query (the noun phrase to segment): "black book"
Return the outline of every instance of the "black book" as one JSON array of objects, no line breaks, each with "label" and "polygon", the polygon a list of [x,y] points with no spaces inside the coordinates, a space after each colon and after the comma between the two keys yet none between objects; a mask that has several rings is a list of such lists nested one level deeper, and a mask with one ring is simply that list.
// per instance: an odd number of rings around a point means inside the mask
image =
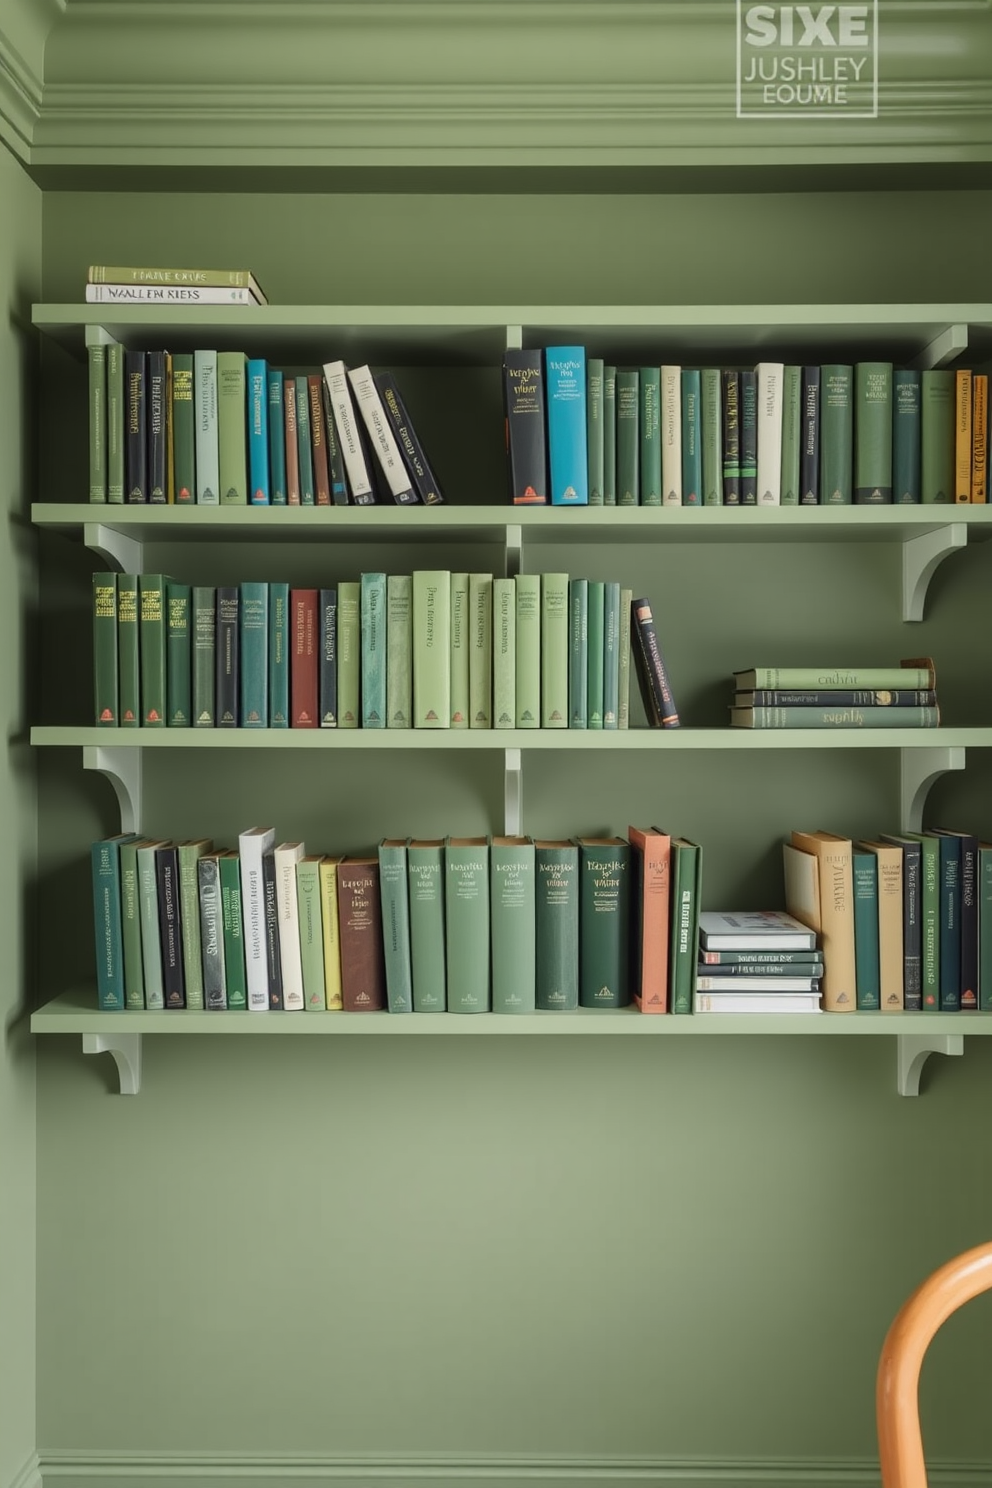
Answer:
[{"label": "black book", "polygon": [[330,728],[337,727],[337,589],[332,587],[319,590],[319,615],[320,639],[318,685],[318,702],[320,727]]},{"label": "black book", "polygon": [[153,504],[168,504],[167,386],[166,381],[167,353],[163,350],[148,351],[146,358],[148,463],[148,503]]},{"label": "black book", "polygon": [[739,374],[740,436],[740,505],[753,506],[757,504],[757,372],[752,369],[743,369]]},{"label": "black book", "polygon": [[321,385],[327,457],[329,472],[331,505],[348,505],[348,490],[343,455],[339,440],[328,388],[326,378],[321,378]]},{"label": "black book", "polygon": [[739,374],[734,369],[724,369],[721,374],[722,392],[722,453],[723,505],[740,506],[740,423]]},{"label": "black book", "polygon": [[811,366],[802,367],[801,404],[800,482],[799,505],[819,505],[819,452],[820,366]]},{"label": "black book", "polygon": [[146,352],[138,350],[125,349],[125,490],[127,503],[146,503],[148,499],[148,440],[146,388]]},{"label": "black book", "polygon": [[180,909],[178,850],[174,845],[157,848],[155,856],[163,980],[164,1005],[166,1009],[181,1009],[185,1007],[185,988]]},{"label": "black book", "polygon": [[680,723],[667,672],[658,643],[650,601],[645,598],[633,599],[631,609],[632,651],[639,685],[649,723],[655,727],[677,728]]},{"label": "black book", "polygon": [[513,349],[505,351],[503,363],[503,386],[510,502],[515,505],[548,504],[548,492],[545,392],[542,350]]},{"label": "black book", "polygon": [[401,454],[408,468],[420,501],[426,505],[442,504],[444,500],[439,483],[428,461],[416,432],[413,427],[392,373],[386,371],[374,374],[373,380],[379,392],[387,417],[391,422]]},{"label": "black book", "polygon": [[281,963],[274,851],[264,852],[262,860],[263,896],[266,960],[268,980],[270,1010],[283,1010],[283,984]]},{"label": "black book", "polygon": [[239,717],[240,644],[240,591],[238,586],[220,586],[216,592],[216,672],[215,705],[216,727],[237,728]]},{"label": "black book", "polygon": [[902,850],[903,884],[903,963],[904,1011],[922,1011],[922,909],[921,848],[918,840],[896,834],[881,833],[879,840],[899,846]]},{"label": "black book", "polygon": [[960,845],[959,880],[960,972],[960,1011],[975,1011],[979,1008],[978,992],[979,938],[978,883],[978,840],[975,835],[943,829],[933,829],[939,836],[957,838]]}]

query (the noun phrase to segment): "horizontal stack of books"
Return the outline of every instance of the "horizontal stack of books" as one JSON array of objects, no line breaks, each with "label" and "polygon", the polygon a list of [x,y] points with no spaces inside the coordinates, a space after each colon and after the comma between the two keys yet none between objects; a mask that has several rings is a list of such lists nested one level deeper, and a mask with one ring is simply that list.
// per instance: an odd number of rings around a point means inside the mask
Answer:
[{"label": "horizontal stack of books", "polygon": [[735,1013],[807,1013],[820,1011],[820,985],[824,964],[815,933],[794,916],[779,910],[740,912],[702,912],[699,921],[699,953],[693,1011],[706,1014]]},{"label": "horizontal stack of books", "polygon": [[91,265],[88,270],[85,298],[88,303],[207,305],[266,305],[268,301],[254,274],[249,269],[213,269]]},{"label": "horizontal stack of books", "polygon": [[734,673],[734,696],[731,711],[731,726],[746,728],[824,728],[904,727],[938,728],[940,717],[936,696],[934,659],[926,657],[903,661],[895,668],[763,667]]},{"label": "horizontal stack of books", "polygon": [[798,365],[767,361],[746,368],[690,368],[671,363],[625,368],[572,345],[508,351],[504,359],[504,389],[509,447],[510,500],[515,504],[667,506],[867,505],[933,503],[985,503],[988,499],[988,376],[968,369],[902,370],[887,361]]}]

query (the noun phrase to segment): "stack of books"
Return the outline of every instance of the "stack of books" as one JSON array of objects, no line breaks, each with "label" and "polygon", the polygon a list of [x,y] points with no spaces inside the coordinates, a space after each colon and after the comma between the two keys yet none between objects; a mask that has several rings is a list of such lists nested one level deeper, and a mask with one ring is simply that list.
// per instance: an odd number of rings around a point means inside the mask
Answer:
[{"label": "stack of books", "polygon": [[939,727],[940,720],[933,658],[925,657],[903,661],[893,668],[865,667],[843,668],[795,667],[763,667],[734,673],[735,690],[731,712],[731,726],[746,728],[780,728]]},{"label": "stack of books", "polygon": [[693,1011],[697,1013],[810,1013],[820,1012],[820,985],[824,963],[815,933],[797,918],[781,910],[737,912],[702,912],[699,917],[699,953]]},{"label": "stack of books", "polygon": [[268,301],[254,274],[248,269],[212,269],[90,265],[84,297],[88,303],[118,303],[200,305],[266,305]]}]

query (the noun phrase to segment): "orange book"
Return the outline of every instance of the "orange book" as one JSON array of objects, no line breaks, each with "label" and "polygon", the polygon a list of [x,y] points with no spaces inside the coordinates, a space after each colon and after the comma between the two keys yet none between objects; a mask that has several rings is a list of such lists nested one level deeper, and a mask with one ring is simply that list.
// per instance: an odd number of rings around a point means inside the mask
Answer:
[{"label": "orange book", "polygon": [[972,504],[987,503],[988,444],[987,439],[988,417],[988,375],[975,373],[973,380],[973,399],[972,436],[973,446],[971,500]]},{"label": "orange book", "polygon": [[633,941],[635,961],[632,982],[633,1001],[641,1013],[658,1014],[669,1012],[668,988],[671,836],[654,827],[643,829],[628,827],[628,834],[637,875],[633,905],[636,927]]},{"label": "orange book", "polygon": [[972,426],[973,374],[970,369],[957,369],[955,373],[955,503],[971,503],[973,443]]}]

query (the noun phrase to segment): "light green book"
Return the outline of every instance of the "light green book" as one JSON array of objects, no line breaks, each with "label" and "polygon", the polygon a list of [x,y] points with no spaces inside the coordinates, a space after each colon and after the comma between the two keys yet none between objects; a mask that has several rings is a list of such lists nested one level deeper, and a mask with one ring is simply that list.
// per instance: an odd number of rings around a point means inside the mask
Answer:
[{"label": "light green book", "polygon": [[721,506],[723,502],[721,376],[719,368],[703,368],[700,373],[700,383],[702,502],[703,506]]},{"label": "light green book", "polygon": [[305,1009],[309,1011],[326,1011],[326,1001],[319,869],[321,854],[303,856],[296,866],[298,915],[302,977]]},{"label": "light green book", "polygon": [[885,361],[864,361],[856,363],[855,370],[854,459],[853,491],[855,505],[892,504],[893,391],[893,364]]},{"label": "light green book", "polygon": [[167,705],[167,727],[190,727],[192,710],[191,665],[191,588],[188,584],[178,583],[170,579],[166,587],[167,611],[166,645]]},{"label": "light green book", "polygon": [[536,931],[535,846],[532,838],[519,836],[497,836],[492,839],[490,854],[490,897],[492,996],[492,1012],[509,1014],[533,1012],[536,1004]]},{"label": "light green book", "polygon": [[800,493],[801,419],[802,409],[802,369],[800,365],[786,364],[783,370],[783,387],[780,504],[784,506],[798,505]]},{"label": "light green book", "polygon": [[180,919],[182,930],[183,973],[185,985],[186,1009],[204,1009],[204,989],[201,944],[199,902],[198,859],[213,850],[213,842],[209,839],[183,841],[178,844]]},{"label": "light green book", "polygon": [[243,351],[228,350],[217,352],[217,428],[220,505],[246,505],[248,497],[247,454],[247,356]]},{"label": "light green book", "polygon": [[407,844],[405,839],[383,839],[378,847],[380,895],[388,1011],[392,1013],[413,1012],[413,987],[407,858]]},{"label": "light green book", "polygon": [[415,570],[413,576],[413,687],[415,728],[445,729],[450,727],[450,600],[451,576],[449,570]]},{"label": "light green book", "polygon": [[587,651],[587,729],[603,729],[604,689],[604,658],[605,582],[591,579],[588,586]]},{"label": "light green book", "polygon": [[515,579],[516,626],[515,631],[515,704],[516,728],[539,728],[541,724],[541,582],[539,574],[519,574]]},{"label": "light green book", "polygon": [[215,726],[216,668],[215,646],[216,634],[216,589],[211,586],[195,586],[192,591],[192,726],[201,728]]},{"label": "light green book", "polygon": [[141,574],[138,578],[139,616],[138,623],[140,662],[141,724],[144,727],[164,727],[166,722],[166,580],[162,574]]},{"label": "light green book", "polygon": [[388,728],[407,729],[412,728],[412,577],[408,575],[391,575],[387,577],[386,621],[387,643],[386,678],[386,707]]},{"label": "light green book", "polygon": [[603,375],[603,433],[604,455],[603,484],[603,506],[615,506],[617,502],[617,467],[616,394],[617,370],[614,365],[605,365]]},{"label": "light green book", "polygon": [[139,905],[144,989],[144,1006],[149,1010],[165,1008],[158,896],[156,850],[170,844],[165,840],[145,840],[138,846],[137,861]]},{"label": "light green book", "polygon": [[569,727],[575,729],[585,729],[587,725],[588,677],[588,581],[584,579],[572,579],[569,585]]},{"label": "light green book", "polygon": [[244,944],[240,859],[237,852],[229,850],[218,854],[224,945],[226,996],[228,1010],[247,1010],[247,983]]},{"label": "light green book", "polygon": [[107,499],[110,504],[122,504],[124,500],[125,461],[124,448],[124,349],[119,343],[112,341],[106,347],[107,395]]},{"label": "light green book", "polygon": [[541,577],[541,726],[545,728],[567,728],[569,724],[569,579],[566,573],[542,573]]},{"label": "light green book", "polygon": [[821,369],[820,435],[820,505],[847,505],[853,502],[853,427],[854,373],[851,364],[822,364]]},{"label": "light green book", "polygon": [[121,844],[119,851],[124,993],[124,1008],[139,1010],[145,1008],[144,976],[142,956],[140,904],[137,855],[139,845],[149,839],[135,838]]},{"label": "light green book", "polygon": [[360,624],[361,636],[361,693],[362,727],[372,729],[386,728],[386,649],[387,643],[386,620],[386,574],[381,572],[362,573],[360,598],[361,612]]},{"label": "light green book", "polygon": [[604,486],[604,363],[602,358],[587,357],[586,408],[587,459],[588,471],[588,505],[602,507]]},{"label": "light green book", "polygon": [[489,843],[487,837],[449,838],[444,841],[447,1010],[454,1013],[488,1012],[490,1005],[490,930]]},{"label": "light green book", "polygon": [[661,498],[660,368],[656,366],[642,366],[639,370],[639,504],[648,507],[661,506]]},{"label": "light green book", "polygon": [[471,641],[469,607],[469,578],[466,572],[452,572],[450,586],[450,650],[449,671],[450,701],[450,728],[468,728],[470,724],[470,682],[469,673]]},{"label": "light green book", "polygon": [[616,424],[615,448],[616,454],[616,506],[635,506],[639,504],[640,479],[640,387],[639,374],[636,368],[617,368],[615,392]]},{"label": "light green book", "polygon": [[514,578],[493,578],[493,727],[513,729],[516,725],[516,587]]},{"label": "light green book", "polygon": [[603,728],[613,730],[619,728],[619,668],[620,646],[620,586],[618,582],[609,581],[604,584],[603,656]]},{"label": "light green book", "polygon": [[343,581],[338,584],[337,637],[338,657],[338,728],[358,728],[360,724],[361,626],[360,622],[361,604],[361,586],[359,581]]},{"label": "light green book", "polygon": [[413,1007],[415,1012],[443,1012],[446,1007],[445,928],[444,844],[441,839],[429,840],[410,840],[407,845],[408,899],[410,930]]},{"label": "light green book", "polygon": [[662,499],[662,505],[681,506],[684,500],[682,454],[682,367],[678,364],[663,364],[660,369],[661,391]]},{"label": "light green book", "polygon": [[630,705],[631,626],[632,616],[632,589],[620,587],[619,663],[618,686],[618,718],[617,725],[619,729],[629,729]]},{"label": "light green book", "polygon": [[469,574],[469,607],[471,628],[469,662],[470,727],[475,728],[491,728],[493,724],[492,702],[493,684],[493,576],[489,574]]},{"label": "light green book", "polygon": [[89,455],[89,502],[94,503],[108,503],[107,470],[107,400],[106,345],[101,342],[87,345],[88,375]]},{"label": "light green book", "polygon": [[953,369],[939,368],[923,370],[921,377],[921,500],[927,504],[946,504],[954,502],[955,484],[955,373]]}]

